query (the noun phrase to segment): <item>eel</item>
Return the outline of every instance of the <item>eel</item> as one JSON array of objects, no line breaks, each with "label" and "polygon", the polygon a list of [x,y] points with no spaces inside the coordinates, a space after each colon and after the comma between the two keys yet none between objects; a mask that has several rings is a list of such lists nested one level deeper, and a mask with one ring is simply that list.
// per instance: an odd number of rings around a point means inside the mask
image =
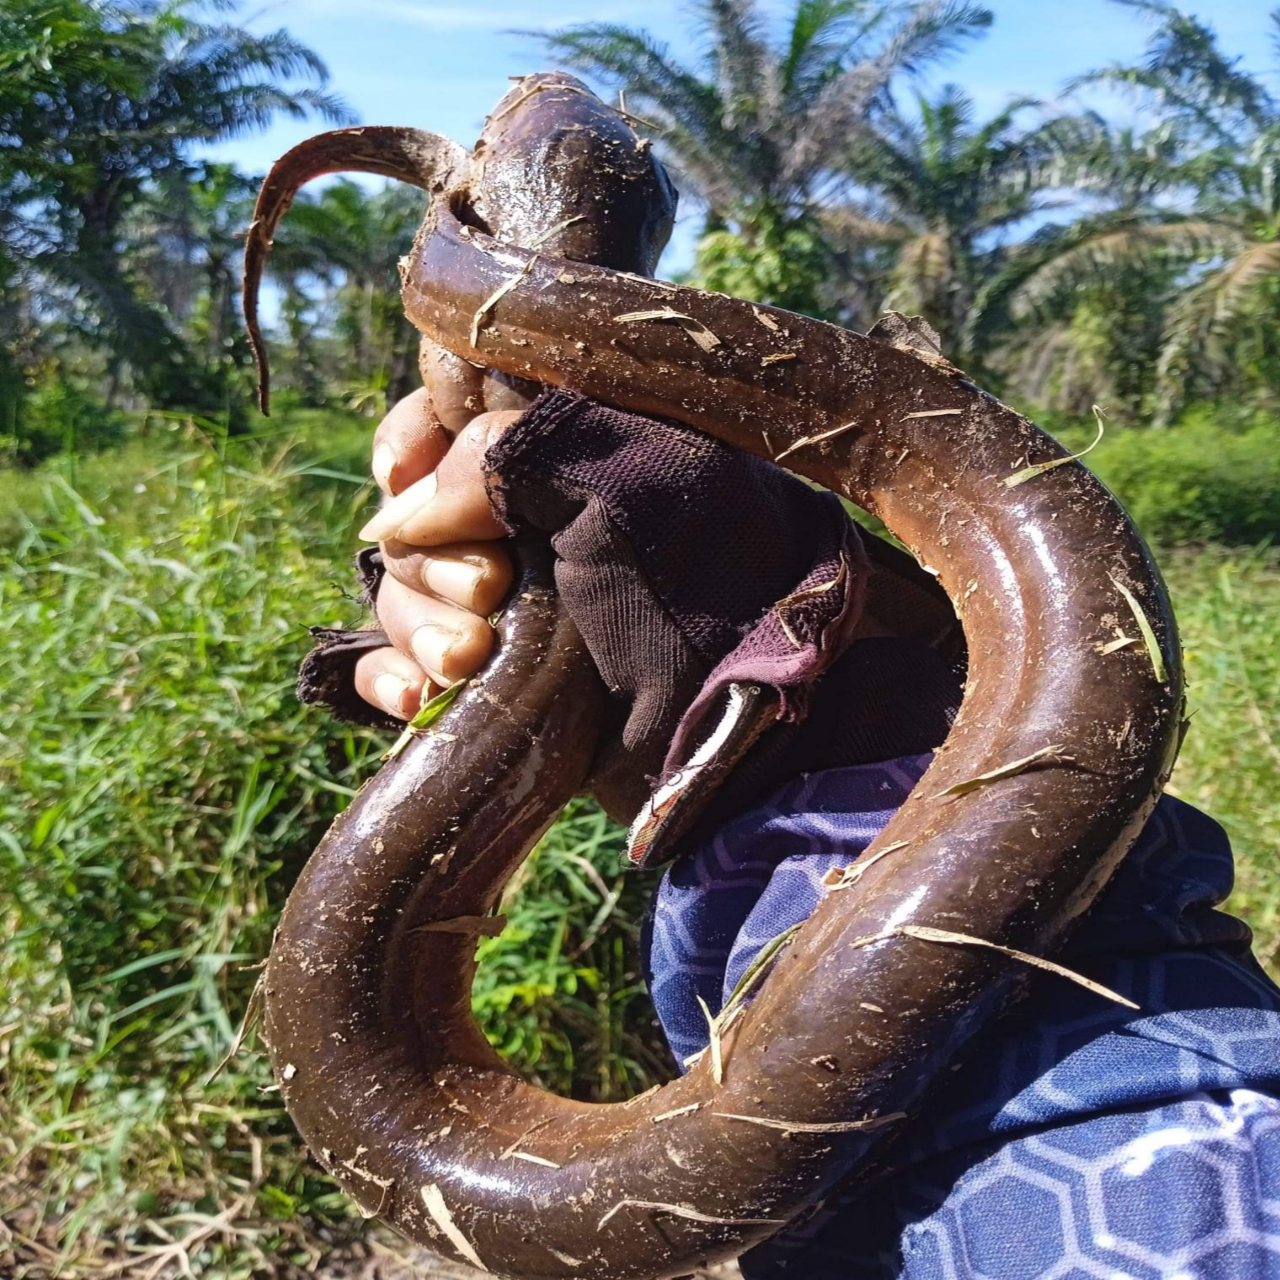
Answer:
[{"label": "eel", "polygon": [[265,971],[266,1035],[284,1102],[313,1154],[365,1210],[440,1253],[500,1276],[596,1280],[678,1276],[738,1253],[796,1221],[907,1129],[929,1091],[1034,972],[1024,957],[1051,957],[1102,889],[1158,799],[1177,755],[1184,708],[1177,628],[1156,565],[1123,510],[1094,476],[1027,420],[974,385],[903,323],[870,337],[773,308],[650,279],[671,211],[670,188],[645,138],[577,81],[558,73],[522,79],[495,111],[471,160],[432,135],[343,131],[302,145],[268,178],[248,248],[247,312],[260,353],[251,300],[275,223],[300,180],[334,168],[378,167],[434,193],[421,232],[401,270],[406,313],[423,334],[427,379],[459,416],[561,385],[622,409],[668,417],[786,466],[877,515],[951,596],[969,648],[969,675],[956,724],[913,793],[864,856],[856,883],[834,888],[776,959],[753,999],[716,1024],[710,1051],[683,1077],[622,1104],[588,1104],[554,1096],[524,1081],[492,1050],[470,1012],[474,956],[508,878],[587,776],[603,727],[604,692],[554,592],[548,548],[520,539],[519,580],[501,622],[498,654],[444,716],[385,764],[333,825],[292,890]]}]

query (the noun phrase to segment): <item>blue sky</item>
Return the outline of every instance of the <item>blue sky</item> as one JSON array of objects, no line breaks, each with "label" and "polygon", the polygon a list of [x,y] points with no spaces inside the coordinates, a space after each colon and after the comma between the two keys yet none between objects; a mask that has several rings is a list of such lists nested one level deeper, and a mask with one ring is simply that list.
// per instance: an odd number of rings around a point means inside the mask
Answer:
[{"label": "blue sky", "polygon": [[[686,57],[695,56],[684,0],[649,0],[644,4],[581,0],[451,0],[285,0],[251,12],[250,26],[261,31],[283,25],[318,52],[331,68],[333,89],[344,97],[364,123],[410,125],[446,134],[469,146],[477,135],[487,112],[508,87],[508,77],[548,67],[549,60],[534,40],[509,33],[514,29],[551,28],[582,21],[615,21],[646,28]],[[1150,27],[1142,16],[1110,0],[989,0],[997,19],[988,35],[930,73],[925,84],[960,83],[987,113],[1023,93],[1051,100],[1071,74],[1112,61],[1137,58]],[[1280,55],[1271,44],[1268,12],[1274,0],[1187,0],[1186,7],[1209,17],[1227,51],[1240,54],[1256,69],[1280,72]],[[277,156],[324,125],[284,121],[266,133],[220,146],[212,153],[250,172],[264,171]],[[785,16],[793,0],[766,0],[766,9]],[[674,247],[677,258],[688,253],[690,226]]]}]

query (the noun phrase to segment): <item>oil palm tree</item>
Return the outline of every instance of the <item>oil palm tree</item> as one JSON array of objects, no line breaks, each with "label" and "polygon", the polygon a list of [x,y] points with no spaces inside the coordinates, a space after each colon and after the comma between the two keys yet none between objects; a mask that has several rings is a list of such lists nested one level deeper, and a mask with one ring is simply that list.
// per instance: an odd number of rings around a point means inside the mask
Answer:
[{"label": "oil palm tree", "polygon": [[1044,407],[1087,413],[1090,403],[1105,402],[1130,419],[1148,412],[1162,341],[1166,308],[1174,298],[1189,248],[1199,251],[1213,240],[1213,229],[1161,204],[1169,193],[1185,189],[1189,181],[1180,127],[1170,122],[1151,130],[1115,129],[1094,116],[1091,127],[1058,157],[1056,177],[1082,199],[1071,222],[1048,222],[1008,250],[979,290],[967,315],[962,341],[965,348],[994,353],[1020,397]]},{"label": "oil palm tree", "polygon": [[[192,145],[222,140],[262,128],[280,114],[345,121],[350,113],[324,89],[328,74],[317,56],[282,30],[257,36],[227,21],[206,21],[197,0],[117,0],[106,3],[72,0],[15,0],[5,5],[6,32],[0,48],[12,55],[0,101],[0,135],[8,141],[10,165],[0,176],[15,182],[18,204],[39,214],[22,225],[28,259],[81,321],[85,337],[113,348],[155,403],[193,406],[215,391],[166,315],[145,292],[122,256],[121,230],[128,212],[153,182],[181,168]],[[55,48],[43,36],[54,10]]]},{"label": "oil palm tree", "polygon": [[[1145,60],[1134,64],[1114,63],[1076,77],[1067,88],[1102,85],[1125,92],[1141,102],[1158,107],[1162,119],[1176,123],[1189,141],[1206,139],[1212,144],[1237,144],[1242,136],[1270,126],[1276,116],[1277,100],[1264,83],[1221,50],[1215,30],[1199,19],[1183,12],[1167,0],[1113,0],[1152,20],[1156,27],[1147,42]],[[1272,38],[1280,52],[1280,9],[1270,14],[1277,31]]]},{"label": "oil palm tree", "polygon": [[[414,189],[394,184],[373,192],[356,182],[342,178],[314,195],[300,194],[277,238],[271,269],[283,282],[297,290],[307,278],[331,286],[336,313],[333,328],[347,355],[341,362],[348,395],[357,406],[384,399],[389,406],[411,389],[416,360],[417,333],[403,316],[395,264],[410,248],[423,214],[423,197]],[[296,306],[300,301],[296,294],[290,301]]]},{"label": "oil palm tree", "polygon": [[1167,421],[1190,397],[1224,392],[1242,384],[1269,384],[1273,398],[1280,387],[1280,344],[1274,328],[1280,305],[1280,124],[1280,119],[1257,135],[1240,154],[1228,155],[1212,165],[1215,177],[1199,192],[1198,213],[1217,243],[1198,256],[1205,259],[1200,270],[1192,270],[1168,311],[1157,374],[1157,417]]},{"label": "oil palm tree", "polygon": [[[1070,326],[1078,308],[1106,301],[1106,312],[1123,323],[1158,297],[1161,317],[1149,349],[1130,362],[1149,371],[1144,388],[1130,387],[1131,407],[1151,409],[1157,421],[1169,421],[1188,400],[1259,384],[1275,386],[1280,374],[1280,345],[1273,328],[1280,291],[1280,107],[1267,87],[1222,53],[1210,28],[1160,0],[1120,0],[1157,20],[1143,64],[1103,68],[1074,82],[1127,88],[1164,121],[1146,134],[1100,129],[1089,146],[1073,155],[1071,180],[1078,190],[1096,196],[1103,207],[1067,227],[1046,229],[1018,251],[979,299],[970,326],[999,325],[1001,318]],[[1280,53],[1280,9],[1272,16]]]},{"label": "oil palm tree", "polygon": [[235,309],[244,229],[251,217],[259,181],[226,163],[200,162],[166,171],[136,202],[122,227],[130,267],[191,342],[197,342],[210,366],[232,357],[240,333]]},{"label": "oil palm tree", "polygon": [[1091,116],[1026,119],[1040,105],[1031,99],[1017,99],[989,119],[979,124],[972,99],[952,84],[932,99],[919,94],[913,113],[891,108],[855,135],[845,153],[846,170],[862,194],[858,205],[826,214],[827,225],[886,247],[892,253],[883,275],[881,308],[923,315],[939,333],[945,351],[970,362],[982,354],[973,343],[962,344],[966,323],[980,289],[1005,258],[1007,236],[1034,215],[1064,201],[1054,190],[1064,183],[1068,156],[1083,147],[1098,125]]},{"label": "oil palm tree", "polygon": [[644,31],[614,24],[590,23],[539,35],[546,47],[563,62],[625,92],[627,104],[653,126],[683,185],[704,203],[711,239],[703,248],[699,283],[801,310],[824,311],[821,284],[828,272],[826,249],[815,213],[847,185],[837,159],[847,137],[889,103],[892,82],[946,56],[991,25],[991,11],[965,0],[926,0],[905,7],[862,0],[797,0],[784,29],[773,30],[758,0],[700,0],[693,6],[694,36],[705,51],[698,64],[683,63]]}]

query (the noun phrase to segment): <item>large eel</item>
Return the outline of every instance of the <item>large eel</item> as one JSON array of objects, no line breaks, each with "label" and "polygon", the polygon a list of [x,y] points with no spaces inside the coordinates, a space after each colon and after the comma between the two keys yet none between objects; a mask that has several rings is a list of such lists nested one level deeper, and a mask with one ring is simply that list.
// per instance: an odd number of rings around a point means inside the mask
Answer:
[{"label": "large eel", "polygon": [[877,514],[944,586],[963,621],[970,670],[960,717],[927,773],[868,853],[856,885],[832,890],[716,1045],[684,1077],[623,1104],[591,1105],[555,1097],[521,1080],[488,1045],[469,1009],[477,928],[532,845],[584,782],[602,729],[603,690],[552,588],[546,549],[526,544],[496,657],[442,718],[385,765],[332,827],[292,891],[266,968],[266,1034],[286,1106],[313,1153],[364,1209],[450,1257],[511,1277],[670,1277],[737,1253],[796,1220],[846,1174],[851,1142],[869,1152],[904,1129],[926,1093],[1033,970],[1007,950],[1051,956],[1105,884],[1158,798],[1176,755],[1182,708],[1180,653],[1168,599],[1149,554],[1122,509],[1084,466],[1067,462],[1008,486],[1014,472],[1064,457],[1058,445],[940,358],[779,310],[647,279],[671,216],[670,191],[645,141],[578,82],[560,74],[522,80],[491,116],[475,156],[416,130],[345,130],[302,144],[268,177],[247,249],[249,314],[271,233],[302,180],[341,168],[391,173],[437,194],[402,276],[406,312],[426,337],[424,371],[445,416],[524,401],[541,385],[565,385],[621,408],[669,417],[783,464]]}]

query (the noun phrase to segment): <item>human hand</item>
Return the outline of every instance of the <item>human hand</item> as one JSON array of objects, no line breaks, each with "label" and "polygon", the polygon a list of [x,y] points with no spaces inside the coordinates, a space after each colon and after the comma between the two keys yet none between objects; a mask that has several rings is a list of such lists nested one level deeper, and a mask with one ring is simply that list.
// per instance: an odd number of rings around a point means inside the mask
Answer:
[{"label": "human hand", "polygon": [[363,540],[380,543],[387,571],[376,600],[377,619],[392,644],[363,655],[355,667],[355,689],[367,703],[399,719],[411,719],[423,701],[480,669],[492,650],[495,635],[488,619],[512,584],[512,564],[500,541],[506,532],[489,505],[482,464],[487,447],[521,414],[517,411],[480,413],[453,436],[440,423],[425,387],[400,401],[381,422],[374,436],[372,474],[388,500],[359,533]]}]

